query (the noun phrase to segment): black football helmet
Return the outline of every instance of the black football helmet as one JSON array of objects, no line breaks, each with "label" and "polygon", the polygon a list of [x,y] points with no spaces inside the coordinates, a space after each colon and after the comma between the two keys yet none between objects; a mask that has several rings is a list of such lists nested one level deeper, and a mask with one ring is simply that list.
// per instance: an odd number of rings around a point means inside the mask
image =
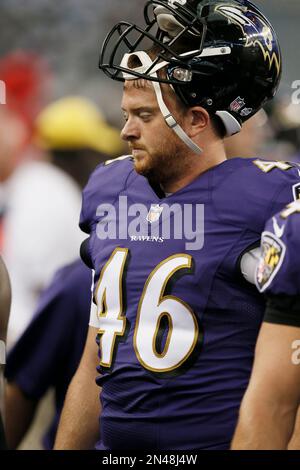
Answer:
[{"label": "black football helmet", "polygon": [[[144,8],[145,25],[141,27],[128,22],[119,22],[108,34],[102,46],[99,66],[110,78],[124,81],[129,75],[157,82],[164,82],[172,85],[175,92],[187,106],[201,105],[212,115],[216,115],[220,117],[229,136],[240,130],[242,124],[259,110],[267,100],[274,96],[280,82],[282,61],[278,40],[271,24],[255,5],[246,0],[148,0]],[[155,60],[146,63],[142,62],[135,67],[129,66],[128,58],[136,51],[153,49],[153,45],[157,51]],[[164,65],[165,75],[156,73],[161,64]]]}]

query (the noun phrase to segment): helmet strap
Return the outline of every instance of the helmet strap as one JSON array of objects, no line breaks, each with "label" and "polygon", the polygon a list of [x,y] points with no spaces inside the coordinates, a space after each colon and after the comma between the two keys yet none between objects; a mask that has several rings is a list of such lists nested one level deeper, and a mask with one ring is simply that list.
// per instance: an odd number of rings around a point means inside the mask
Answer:
[{"label": "helmet strap", "polygon": [[[152,81],[152,83],[160,110],[166,123],[189,148],[196,154],[200,155],[203,151],[186,133],[178,123],[168,108],[164,101],[160,84],[158,81]],[[130,54],[125,54],[121,62],[120,66],[128,69],[129,58],[132,56],[138,57],[142,65],[132,70],[135,72],[146,74],[150,67],[151,72],[147,73],[151,77],[158,79],[157,71],[166,66],[169,62],[164,61],[151,68],[153,63],[148,54],[144,51],[137,51]],[[126,80],[132,80],[137,79],[137,76],[123,71],[123,78]]]},{"label": "helmet strap", "polygon": [[220,118],[225,128],[226,132],[226,136],[229,137],[236,134],[240,132],[242,127],[238,120],[230,113],[227,111],[217,111],[215,114]]}]

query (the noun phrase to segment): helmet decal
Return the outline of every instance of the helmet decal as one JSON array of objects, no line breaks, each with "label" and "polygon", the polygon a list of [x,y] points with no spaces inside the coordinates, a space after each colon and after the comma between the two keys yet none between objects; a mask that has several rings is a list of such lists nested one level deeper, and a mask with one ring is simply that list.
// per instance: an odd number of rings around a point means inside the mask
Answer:
[{"label": "helmet decal", "polygon": [[[241,5],[240,7],[226,4],[216,5],[215,10],[239,26],[247,39],[246,47],[257,45],[261,48],[265,61],[269,63],[269,68],[270,70],[274,64],[277,72],[277,76],[279,76],[281,71],[281,58],[278,50],[274,50],[275,39],[267,20],[262,16],[258,16],[249,15],[248,10]],[[254,40],[253,37],[253,29],[257,33]],[[248,33],[252,32],[252,34]]]}]

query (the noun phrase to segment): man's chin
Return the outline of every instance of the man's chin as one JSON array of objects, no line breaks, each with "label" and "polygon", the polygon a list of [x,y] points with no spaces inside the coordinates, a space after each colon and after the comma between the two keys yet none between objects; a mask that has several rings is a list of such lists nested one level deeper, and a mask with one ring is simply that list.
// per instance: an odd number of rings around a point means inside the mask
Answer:
[{"label": "man's chin", "polygon": [[135,164],[134,167],[135,167],[135,171],[139,174],[143,176],[147,176],[149,172],[149,169],[145,168],[143,165]]},{"label": "man's chin", "polygon": [[144,159],[138,159],[134,158],[134,167],[136,172],[141,175],[146,176],[151,170],[149,166],[146,163]]}]

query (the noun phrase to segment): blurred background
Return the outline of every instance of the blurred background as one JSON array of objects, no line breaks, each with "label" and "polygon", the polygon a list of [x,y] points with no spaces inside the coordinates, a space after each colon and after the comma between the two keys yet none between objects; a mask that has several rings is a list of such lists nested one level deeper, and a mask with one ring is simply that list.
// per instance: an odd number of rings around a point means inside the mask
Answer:
[{"label": "blurred background", "polygon": [[[18,348],[8,363],[7,373],[11,382],[11,409],[19,429],[12,425],[11,436],[12,447],[18,447],[30,424],[39,401],[47,389],[54,388],[60,395],[58,414],[63,400],[61,388],[65,391],[68,382],[59,383],[53,361],[64,363],[73,352],[64,350],[64,358],[55,356],[62,346],[57,341],[57,330],[69,327],[54,322],[53,300],[45,300],[37,306],[42,291],[47,290],[55,271],[78,257],[80,243],[84,237],[78,228],[82,188],[86,182],[89,174],[98,163],[126,152],[119,138],[119,130],[122,124],[120,105],[122,86],[105,77],[98,69],[100,47],[107,33],[117,21],[126,20],[139,23],[142,18],[142,0],[59,0],[0,0],[0,80],[6,84],[6,105],[0,95],[0,249],[8,267],[12,284],[13,298],[8,336],[9,350],[17,343]],[[299,28],[300,0],[254,0],[272,22],[280,40],[283,57],[283,74],[278,96],[274,102],[247,123],[240,134],[226,141],[228,157],[258,156],[272,160],[294,160],[300,163],[300,65],[299,56],[300,32]],[[48,398],[38,425],[22,444],[22,448],[42,448],[41,435],[53,417]],[[41,388],[40,367],[46,376],[44,359],[38,367],[35,363],[35,356],[44,354],[42,340],[35,346],[33,338],[41,338],[42,324],[46,329],[51,315],[53,338],[48,339],[48,362],[51,369]],[[65,290],[61,278],[49,290],[59,288],[59,296],[71,298],[68,309],[72,311],[75,296]],[[38,327],[34,324],[35,337],[29,328],[25,340],[18,341],[33,317],[38,318]],[[30,386],[18,377],[24,378],[24,363],[29,377],[31,368]],[[85,324],[88,310],[82,313]],[[51,346],[55,354],[50,358]],[[72,363],[72,374],[77,366]],[[15,403],[21,405],[16,412]],[[84,337],[78,345],[83,346]]]},{"label": "blurred background", "polygon": [[[62,0],[55,2],[48,0],[0,0],[0,29],[1,33],[0,54],[3,55],[12,50],[19,49],[32,50],[45,58],[53,73],[53,95],[57,97],[72,93],[82,93],[96,100],[102,106],[108,118],[116,123],[120,120],[119,105],[120,87],[115,83],[104,77],[97,67],[100,46],[106,34],[113,25],[121,19],[133,21],[139,20],[142,16],[141,7],[144,3],[140,0],[109,0]],[[283,75],[281,88],[280,92],[290,94],[292,82],[300,78],[300,66],[297,49],[300,37],[299,26],[300,4],[299,0],[258,0],[254,2],[261,8],[272,21],[280,39],[284,61]]]},{"label": "blurred background", "polygon": [[[72,94],[83,95],[90,98],[100,106],[109,122],[117,126],[123,124],[119,108],[121,89],[118,83],[111,81],[100,72],[97,68],[100,46],[106,34],[115,23],[121,19],[133,21],[139,21],[142,17],[142,0],[132,0],[125,2],[121,0],[62,0],[58,3],[50,0],[0,0],[0,28],[1,34],[0,57],[12,51],[21,50],[34,52],[45,61],[44,65],[48,67],[48,100]],[[300,34],[298,24],[300,12],[300,2],[296,0],[257,0],[256,3],[271,20],[280,39],[283,57],[283,75],[278,96],[289,104],[293,91],[292,86],[295,81],[300,79],[300,62],[296,58]],[[288,128],[293,124],[287,123]]]}]

